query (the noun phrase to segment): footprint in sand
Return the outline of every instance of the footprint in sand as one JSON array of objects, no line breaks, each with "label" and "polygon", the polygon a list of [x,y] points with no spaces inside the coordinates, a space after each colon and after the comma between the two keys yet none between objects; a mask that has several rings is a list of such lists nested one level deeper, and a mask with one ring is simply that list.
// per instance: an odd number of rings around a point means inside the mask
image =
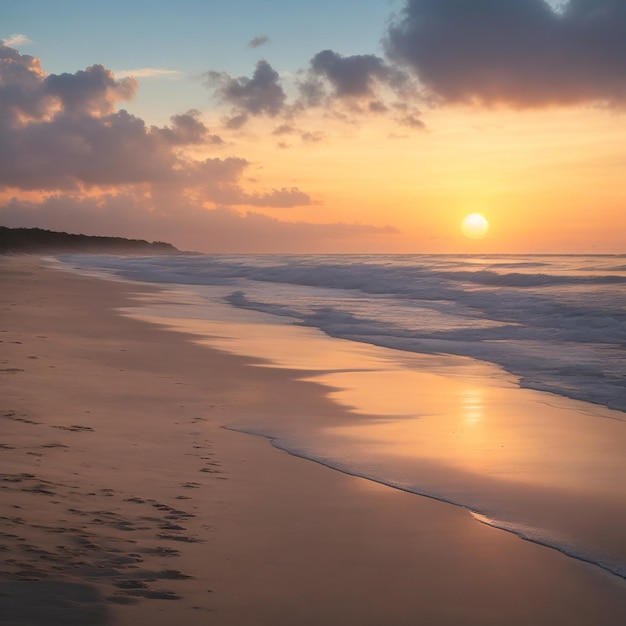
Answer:
[{"label": "footprint in sand", "polygon": [[52,428],[54,428],[66,431],[75,432],[95,432],[93,428],[88,426],[76,425],[72,425],[68,426],[64,425],[53,425]]}]

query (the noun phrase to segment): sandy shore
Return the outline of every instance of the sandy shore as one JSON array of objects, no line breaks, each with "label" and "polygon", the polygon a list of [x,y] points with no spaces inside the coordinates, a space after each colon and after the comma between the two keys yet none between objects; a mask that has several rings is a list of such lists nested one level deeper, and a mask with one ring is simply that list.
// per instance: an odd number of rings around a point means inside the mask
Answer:
[{"label": "sandy shore", "polygon": [[0,257],[0,407],[1,439],[0,624],[130,624],[307,625],[554,625],[614,625],[626,623],[626,582],[599,569],[477,522],[464,510],[350,477],[274,449],[267,441],[220,428],[241,411],[258,410],[287,414],[301,410],[322,415],[339,410],[316,384],[295,380],[289,370],[249,367],[245,358],[213,351],[187,341],[184,335],[114,314],[114,308],[127,305],[136,288],[47,269],[35,257]]}]

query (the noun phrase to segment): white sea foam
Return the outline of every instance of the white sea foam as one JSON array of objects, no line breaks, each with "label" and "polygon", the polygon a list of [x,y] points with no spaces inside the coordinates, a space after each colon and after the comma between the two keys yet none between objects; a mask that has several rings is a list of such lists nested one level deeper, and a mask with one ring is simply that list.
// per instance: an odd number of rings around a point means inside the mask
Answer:
[{"label": "white sea foam", "polygon": [[316,327],[330,335],[408,351],[462,355],[495,362],[521,378],[522,385],[626,411],[626,266],[620,263],[620,257],[552,257],[374,256],[223,256],[183,255],[175,257],[68,257],[67,261],[84,267],[106,269],[135,280],[192,285],[219,285],[233,287],[225,299],[233,306],[287,317],[295,323]]}]

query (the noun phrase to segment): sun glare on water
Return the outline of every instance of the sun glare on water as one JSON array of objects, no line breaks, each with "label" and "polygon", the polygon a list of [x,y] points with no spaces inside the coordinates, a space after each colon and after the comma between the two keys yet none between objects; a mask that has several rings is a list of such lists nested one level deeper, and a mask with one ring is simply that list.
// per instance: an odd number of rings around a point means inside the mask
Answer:
[{"label": "sun glare on water", "polygon": [[461,230],[466,237],[474,239],[482,239],[487,233],[489,228],[489,224],[485,217],[478,213],[473,213],[466,216],[461,223]]}]

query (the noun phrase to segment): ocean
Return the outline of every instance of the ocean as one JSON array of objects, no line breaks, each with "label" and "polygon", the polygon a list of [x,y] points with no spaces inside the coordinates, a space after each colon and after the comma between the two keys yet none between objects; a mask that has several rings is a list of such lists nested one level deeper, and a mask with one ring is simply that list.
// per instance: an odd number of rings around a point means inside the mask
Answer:
[{"label": "ocean", "polygon": [[288,256],[190,255],[154,257],[124,257],[101,255],[72,255],[59,258],[66,267],[96,275],[162,285],[165,291],[122,312],[194,334],[208,346],[260,359],[258,364],[297,369],[301,378],[321,384],[343,410],[337,423],[318,423],[313,419],[276,422],[271,416],[250,414],[225,427],[268,437],[277,447],[351,474],[463,506],[480,521],[559,550],[626,578],[626,488],[626,256],[292,255]]}]

